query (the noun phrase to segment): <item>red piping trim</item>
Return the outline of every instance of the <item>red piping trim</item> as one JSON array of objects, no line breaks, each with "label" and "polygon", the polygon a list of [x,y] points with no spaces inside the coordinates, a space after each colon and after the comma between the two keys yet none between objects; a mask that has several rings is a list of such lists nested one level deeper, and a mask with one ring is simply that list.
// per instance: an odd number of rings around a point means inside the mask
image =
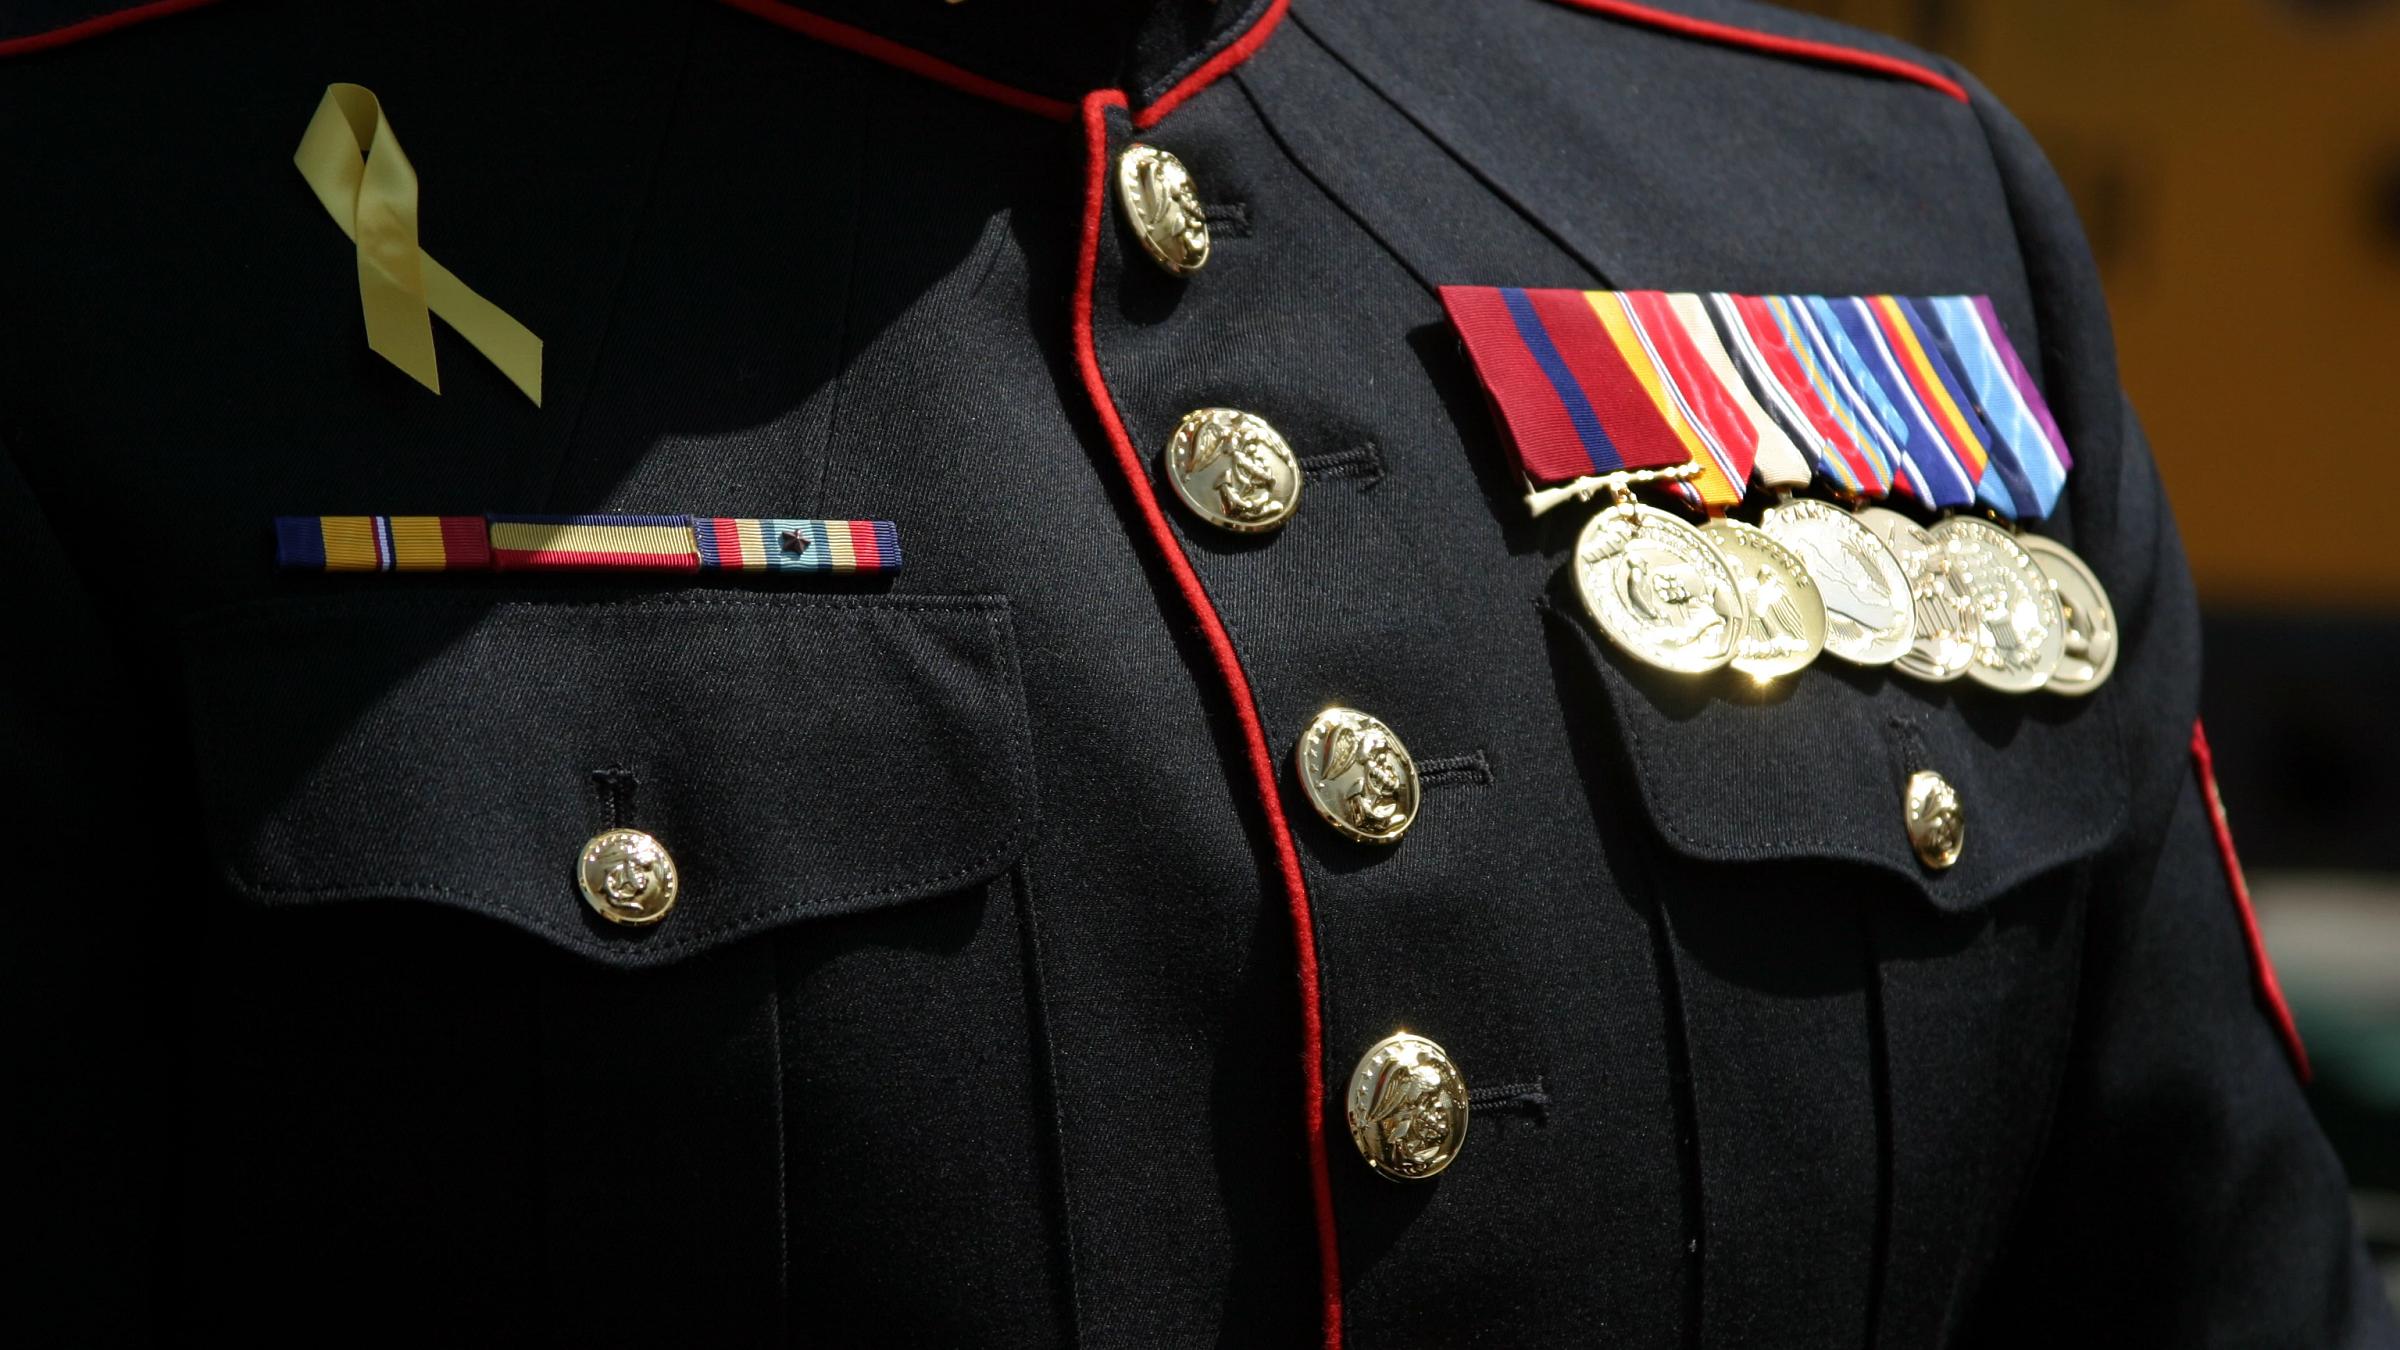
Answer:
[{"label": "red piping trim", "polygon": [[2203,724],[2196,719],[2191,744],[2191,752],[2210,814],[2212,827],[2244,932],[2255,983],[2303,1082],[2311,1078],[2310,1062],[2265,947],[2213,771],[2213,760]]},{"label": "red piping trim", "polygon": [[1270,835],[1293,926],[1301,999],[1306,1139],[1320,1263],[1324,1346],[1337,1350],[1342,1338],[1341,1287],[1324,1123],[1323,1033],[1317,958],[1310,902],[1291,829],[1282,807],[1276,759],[1268,745],[1251,686],[1228,633],[1161,509],[1141,453],[1134,447],[1098,364],[1093,317],[1099,243],[1106,219],[1107,109],[1128,106],[1123,93],[1099,90],[1085,97],[1082,107],[1087,156],[1085,210],[1073,307],[1073,343],[1080,376],[1147,530],[1196,620],[1231,699]]},{"label": "red piping trim", "polygon": [[[1073,103],[1004,84],[879,35],[778,0],[721,0],[725,4],[794,31],[904,71],[940,82],[972,95],[1055,121],[1073,122],[1078,114]],[[1134,120],[1138,129],[1150,129],[1178,106],[1258,52],[1288,11],[1290,0],[1273,0],[1258,20],[1228,45],[1141,110]],[[207,3],[203,0],[168,0],[172,3]]]},{"label": "red piping trim", "polygon": [[1832,43],[1774,35],[1666,11],[1624,0],[1553,0],[1561,4],[1702,40],[1883,75],[1925,86],[1963,103],[1969,101],[1969,94],[1958,82],[1928,67],[1891,56]]},{"label": "red piping trim", "polygon": [[210,4],[215,0],[152,0],[148,3],[106,13],[55,29],[0,41],[0,57],[28,54],[59,47],[138,23]]},{"label": "red piping trim", "polygon": [[1290,0],[1275,0],[1258,20],[1238,38],[1135,115],[1133,120],[1136,128],[1145,130],[1153,127],[1182,103],[1255,54],[1266,42],[1288,11]]},{"label": "red piping trim", "polygon": [[1071,123],[1076,116],[1073,103],[1015,88],[868,31],[776,0],[721,0],[725,4],[792,31],[973,95],[1052,120]]}]

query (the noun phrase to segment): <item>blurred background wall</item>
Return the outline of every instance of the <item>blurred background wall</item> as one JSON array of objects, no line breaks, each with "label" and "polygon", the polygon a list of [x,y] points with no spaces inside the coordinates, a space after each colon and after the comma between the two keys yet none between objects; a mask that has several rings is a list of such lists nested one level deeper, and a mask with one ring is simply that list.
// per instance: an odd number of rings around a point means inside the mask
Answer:
[{"label": "blurred background wall", "polygon": [[2149,433],[2184,535],[2206,614],[2204,709],[2226,799],[2272,953],[2317,1067],[2311,1097],[2350,1169],[2362,1222],[2400,1300],[2400,491],[2400,33],[2400,0],[1791,0],[1792,6],[1891,33],[1961,62],[2008,104],[2041,141],[2078,203],[2108,288],[2125,383]]}]

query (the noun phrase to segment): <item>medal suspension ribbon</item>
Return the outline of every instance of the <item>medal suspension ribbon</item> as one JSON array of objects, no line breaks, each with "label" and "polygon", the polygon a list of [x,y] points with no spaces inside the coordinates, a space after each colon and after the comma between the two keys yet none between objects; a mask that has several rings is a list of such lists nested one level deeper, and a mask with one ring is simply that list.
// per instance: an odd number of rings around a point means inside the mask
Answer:
[{"label": "medal suspension ribbon", "polygon": [[[1892,489],[1894,469],[1888,450],[1859,421],[1836,383],[1836,377],[1787,298],[1715,294],[1706,297],[1706,305],[1723,344],[1736,358],[1741,371],[1790,442],[1800,447],[1836,496],[1859,502],[1878,501]],[[1790,470],[1761,463],[1760,477],[1774,487],[1776,476]]]},{"label": "medal suspension ribbon", "polygon": [[1989,456],[1982,439],[1950,400],[1946,405],[1937,399],[1947,393],[1922,357],[1923,342],[1904,326],[1887,327],[1888,315],[1868,297],[1799,297],[1814,322],[1813,332],[1822,338],[1848,377],[1848,385],[1869,428],[1887,439],[1901,471],[1896,479],[1901,489],[1927,507],[1940,511],[1972,505]]},{"label": "medal suspension ribbon", "polygon": [[1978,487],[1978,500],[2005,517],[2019,521],[2044,519],[2053,513],[2073,461],[2053,415],[2008,338],[1988,297],[1951,296],[1901,301],[1933,337],[1942,358],[1961,375],[1988,430],[1992,465]]},{"label": "medal suspension ribbon", "polygon": [[1446,285],[1439,294],[1506,432],[1507,449],[1531,489],[1527,504],[1537,515],[1567,500],[1587,498],[1599,488],[1690,473],[1702,448],[1697,435],[1659,392],[1660,380],[1643,347],[1617,311],[1613,328],[1608,310],[1575,290]]}]

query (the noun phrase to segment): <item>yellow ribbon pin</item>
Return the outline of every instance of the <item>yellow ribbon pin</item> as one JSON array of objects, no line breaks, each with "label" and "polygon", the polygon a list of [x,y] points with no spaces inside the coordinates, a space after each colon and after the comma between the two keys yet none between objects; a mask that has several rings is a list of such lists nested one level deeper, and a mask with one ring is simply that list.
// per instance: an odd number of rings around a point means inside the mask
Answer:
[{"label": "yellow ribbon pin", "polygon": [[341,230],[355,242],[361,299],[370,347],[436,394],[440,393],[429,313],[439,315],[539,406],[541,401],[542,342],[536,335],[464,284],[418,246],[418,179],[372,91],[353,84],[329,84],[294,157],[294,163]]}]

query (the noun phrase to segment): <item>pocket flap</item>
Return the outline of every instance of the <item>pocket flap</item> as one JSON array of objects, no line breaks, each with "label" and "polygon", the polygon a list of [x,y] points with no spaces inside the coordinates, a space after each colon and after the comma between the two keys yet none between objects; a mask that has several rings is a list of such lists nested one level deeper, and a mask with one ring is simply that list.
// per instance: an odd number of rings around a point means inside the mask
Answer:
[{"label": "pocket flap", "polygon": [[[2118,834],[2127,810],[2127,774],[2109,700],[2001,694],[1975,685],[1924,686],[1883,670],[1860,670],[1827,658],[1762,690],[1727,671],[1693,679],[1651,671],[1619,653],[1569,606],[1552,601],[1553,621],[1573,628],[1596,667],[1646,813],[1669,848],[1698,860],[1735,862],[1811,859],[1867,865],[1906,880],[1944,911],[1972,910],[2031,879],[2091,857]],[[1965,828],[1963,849],[1955,865],[1937,871],[1917,860],[1903,808],[1908,780],[1921,769],[1939,773],[1957,791]]]},{"label": "pocket flap", "polygon": [[[235,891],[264,904],[406,899],[460,907],[513,925],[585,957],[626,967],[660,964],[800,918],[894,905],[983,882],[1007,869],[1027,845],[1037,818],[1029,736],[1005,598],[680,593],[623,597],[476,592],[410,594],[367,591],[268,601],[200,616],[185,628],[186,668],[210,841]],[[681,877],[677,903],[656,924],[630,928],[605,921],[579,896],[574,871],[585,840],[616,823],[658,836]]]}]

